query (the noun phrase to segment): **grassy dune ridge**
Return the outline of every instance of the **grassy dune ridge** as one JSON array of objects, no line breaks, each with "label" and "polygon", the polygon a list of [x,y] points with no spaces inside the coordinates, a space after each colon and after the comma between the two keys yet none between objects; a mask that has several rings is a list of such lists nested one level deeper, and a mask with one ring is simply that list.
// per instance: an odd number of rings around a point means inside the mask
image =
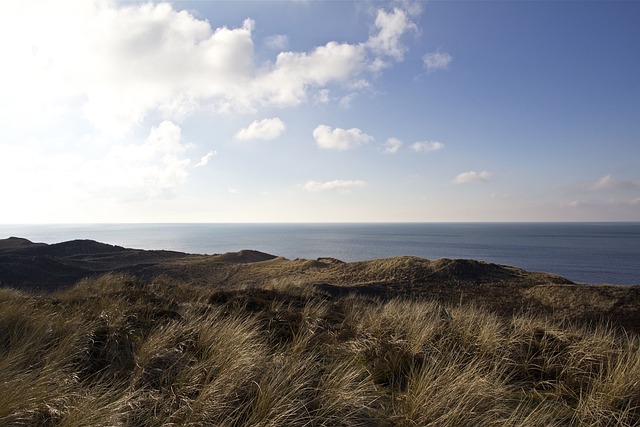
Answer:
[{"label": "grassy dune ridge", "polygon": [[112,274],[84,280],[68,289],[51,294],[32,294],[0,288],[0,425],[7,426],[425,426],[640,426],[640,341],[634,332],[594,323],[564,322],[531,312],[497,314],[466,301],[451,305],[424,297],[376,297],[364,295],[337,295],[322,288],[271,280],[264,285],[225,290],[192,285],[164,277],[144,281],[125,274]]}]

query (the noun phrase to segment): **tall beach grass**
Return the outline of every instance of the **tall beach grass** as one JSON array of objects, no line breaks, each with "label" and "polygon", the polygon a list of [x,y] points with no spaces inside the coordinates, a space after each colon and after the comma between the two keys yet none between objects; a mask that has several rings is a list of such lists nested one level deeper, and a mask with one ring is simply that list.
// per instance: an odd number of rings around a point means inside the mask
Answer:
[{"label": "tall beach grass", "polygon": [[640,426],[640,342],[637,335],[603,325],[582,325],[553,321],[533,313],[503,316],[466,303],[449,307],[427,299],[392,298],[384,301],[354,296],[332,297],[297,284],[289,289],[283,284],[226,292],[176,283],[164,277],[145,283],[124,275],[111,275],[84,281],[65,291],[49,295],[34,295],[0,288],[0,426],[528,426]]}]

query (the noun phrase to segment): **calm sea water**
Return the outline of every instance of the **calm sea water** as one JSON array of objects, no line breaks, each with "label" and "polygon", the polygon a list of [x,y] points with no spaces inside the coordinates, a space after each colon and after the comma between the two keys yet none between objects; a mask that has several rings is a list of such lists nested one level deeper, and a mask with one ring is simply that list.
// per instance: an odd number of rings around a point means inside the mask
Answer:
[{"label": "calm sea water", "polygon": [[0,238],[19,236],[37,242],[55,243],[75,239],[90,239],[126,247],[145,249],[164,249],[192,253],[212,254],[245,249],[254,249],[292,259],[297,258],[313,259],[328,256],[348,261],[354,261],[405,255],[413,255],[430,259],[445,258],[470,258],[520,267],[528,270],[552,272],[582,283],[640,284],[640,223],[454,223],[358,224],[107,224],[85,225],[0,225]]}]

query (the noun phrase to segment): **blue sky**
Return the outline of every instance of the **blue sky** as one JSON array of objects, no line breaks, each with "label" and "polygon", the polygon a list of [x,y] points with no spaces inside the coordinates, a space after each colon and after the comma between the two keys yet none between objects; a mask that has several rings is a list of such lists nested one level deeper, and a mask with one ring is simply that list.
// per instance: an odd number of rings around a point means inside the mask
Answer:
[{"label": "blue sky", "polygon": [[0,21],[0,50],[4,55],[0,78],[0,223],[446,221],[640,221],[640,1],[361,1],[229,1],[133,2],[70,0],[47,2],[29,0],[4,5]]}]

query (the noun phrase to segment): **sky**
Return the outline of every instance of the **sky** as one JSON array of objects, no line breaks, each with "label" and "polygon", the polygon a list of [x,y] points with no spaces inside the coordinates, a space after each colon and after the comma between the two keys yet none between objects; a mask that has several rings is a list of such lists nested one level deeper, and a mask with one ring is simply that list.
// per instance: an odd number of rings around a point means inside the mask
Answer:
[{"label": "sky", "polygon": [[0,21],[0,223],[281,222],[640,221],[640,1],[200,1],[144,2],[104,0],[4,1]]}]

